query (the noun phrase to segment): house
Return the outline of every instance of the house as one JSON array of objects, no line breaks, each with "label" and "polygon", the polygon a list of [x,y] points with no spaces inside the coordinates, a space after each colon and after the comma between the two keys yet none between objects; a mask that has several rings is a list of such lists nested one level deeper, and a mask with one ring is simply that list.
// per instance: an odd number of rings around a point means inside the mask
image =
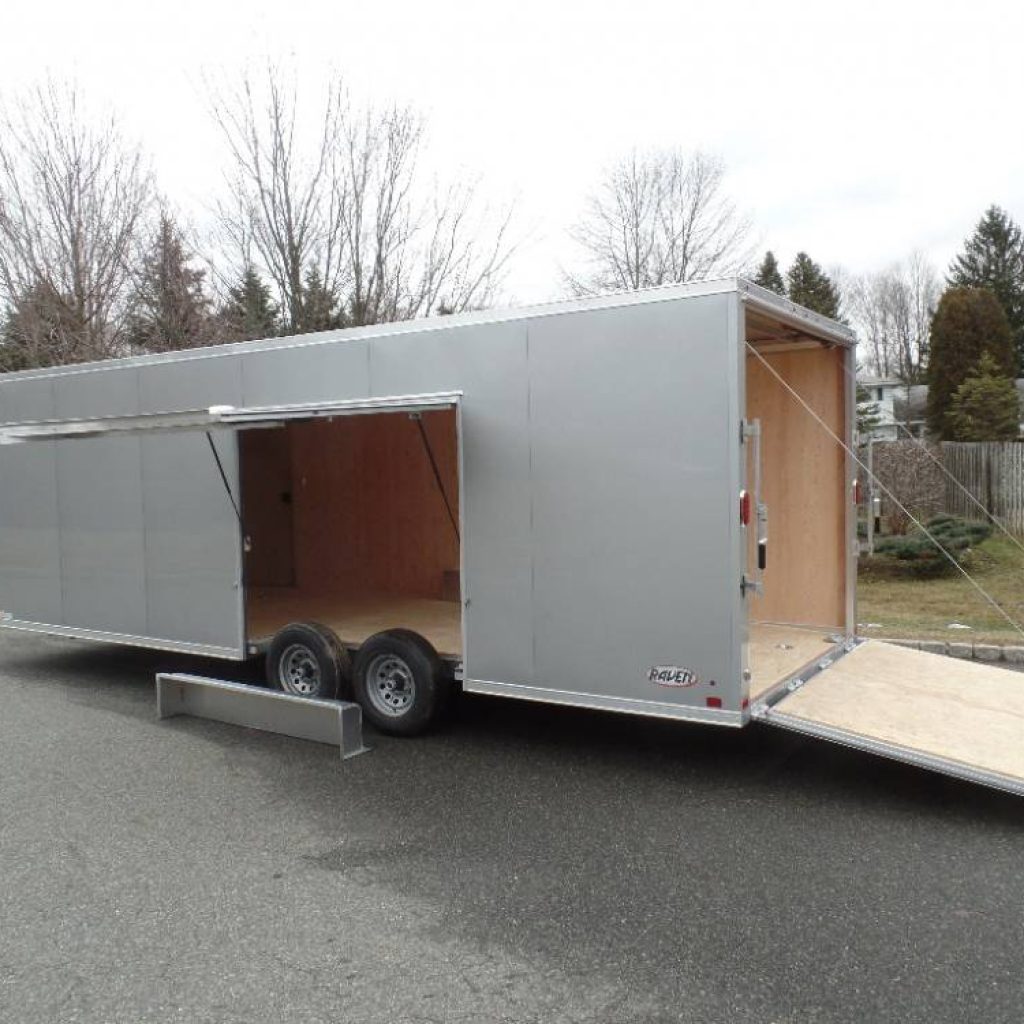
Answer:
[{"label": "house", "polygon": [[[892,425],[894,432],[904,439],[908,434],[896,424],[906,425],[915,437],[923,436],[928,396],[928,386],[923,384],[906,386],[901,384],[895,396],[893,407]],[[1024,378],[1019,378],[1015,381],[1021,417],[1020,432],[1024,436]],[[872,433],[874,439],[891,439]]]},{"label": "house", "polygon": [[[923,384],[906,384],[897,378],[859,375],[857,381],[859,388],[864,389],[860,393],[859,410],[866,411],[873,406],[878,410],[874,413],[878,421],[872,429],[862,433],[861,441],[873,440],[882,441],[905,439],[909,436],[921,438],[925,435],[928,386]],[[1015,383],[1020,403],[1021,415],[1020,433],[1024,437],[1024,378],[1018,378]]]},{"label": "house", "polygon": [[[874,440],[896,440],[907,435],[897,424],[907,425],[906,417],[901,415],[897,419],[897,404],[903,399],[904,405],[908,388],[899,378],[859,375],[857,381],[859,388],[863,389],[859,394],[859,408],[863,411],[871,410],[878,423],[860,439],[865,442],[869,437]],[[910,429],[917,435],[919,430],[912,424]]]}]

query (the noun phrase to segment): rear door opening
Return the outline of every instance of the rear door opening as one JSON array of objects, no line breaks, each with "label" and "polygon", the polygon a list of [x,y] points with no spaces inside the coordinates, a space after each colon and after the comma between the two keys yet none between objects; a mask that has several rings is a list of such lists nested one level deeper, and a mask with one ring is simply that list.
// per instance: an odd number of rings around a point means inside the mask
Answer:
[{"label": "rear door opening", "polygon": [[[756,479],[755,459],[760,458],[760,502],[767,508],[767,530],[753,518],[747,533],[747,572],[762,585],[748,593],[749,700],[755,701],[807,666],[829,657],[853,631],[849,532],[852,496],[847,485],[847,454],[786,388],[794,390],[839,438],[849,439],[849,389],[846,348],[803,338],[786,338],[778,325],[761,324],[748,315],[746,362],[746,421],[760,436],[757,443],[747,443],[747,481]],[[767,535],[765,568],[758,573],[758,541]]]}]

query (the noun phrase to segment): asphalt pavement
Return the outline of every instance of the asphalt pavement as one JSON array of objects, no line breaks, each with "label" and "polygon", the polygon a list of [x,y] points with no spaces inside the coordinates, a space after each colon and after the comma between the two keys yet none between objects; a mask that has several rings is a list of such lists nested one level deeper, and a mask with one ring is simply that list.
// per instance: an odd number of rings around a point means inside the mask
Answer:
[{"label": "asphalt pavement", "polygon": [[[325,746],[193,719],[156,720],[152,675],[165,668],[225,675],[225,666],[172,656],[29,637],[0,637],[0,1019],[4,1022],[333,1022],[408,1024],[415,1022],[879,1022],[1020,1022],[1024,1012],[1024,800],[762,726],[735,732],[481,698],[463,698],[452,723],[436,734],[412,741],[371,735],[372,752],[343,763]],[[228,666],[229,677],[252,678],[252,667]]]}]

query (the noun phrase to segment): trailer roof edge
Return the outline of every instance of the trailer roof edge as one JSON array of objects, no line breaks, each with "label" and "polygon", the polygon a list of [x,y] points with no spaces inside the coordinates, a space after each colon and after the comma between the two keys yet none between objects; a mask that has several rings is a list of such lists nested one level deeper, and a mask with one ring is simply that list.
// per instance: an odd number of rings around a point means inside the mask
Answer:
[{"label": "trailer roof edge", "polygon": [[58,366],[28,369],[0,374],[0,384],[16,380],[67,376],[119,368],[156,365],[375,338],[384,336],[519,321],[557,315],[735,293],[764,313],[798,328],[809,335],[846,346],[855,344],[853,332],[848,328],[791,302],[742,278],[730,278],[666,285],[653,288],[535,304],[521,307],[506,307],[313,333],[231,343]]},{"label": "trailer roof edge", "polygon": [[855,347],[857,343],[855,332],[849,327],[795,303],[785,297],[741,278],[737,280],[737,287],[744,302],[764,315],[794,327],[807,335],[845,347]]}]

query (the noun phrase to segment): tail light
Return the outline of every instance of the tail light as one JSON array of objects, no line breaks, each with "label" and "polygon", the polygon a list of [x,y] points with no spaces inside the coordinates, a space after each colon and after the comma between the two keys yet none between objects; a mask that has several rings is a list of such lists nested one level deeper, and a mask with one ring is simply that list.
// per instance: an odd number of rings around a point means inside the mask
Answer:
[{"label": "tail light", "polygon": [[751,497],[749,491],[743,490],[740,493],[740,521],[741,525],[745,526],[749,525],[751,516]]}]

